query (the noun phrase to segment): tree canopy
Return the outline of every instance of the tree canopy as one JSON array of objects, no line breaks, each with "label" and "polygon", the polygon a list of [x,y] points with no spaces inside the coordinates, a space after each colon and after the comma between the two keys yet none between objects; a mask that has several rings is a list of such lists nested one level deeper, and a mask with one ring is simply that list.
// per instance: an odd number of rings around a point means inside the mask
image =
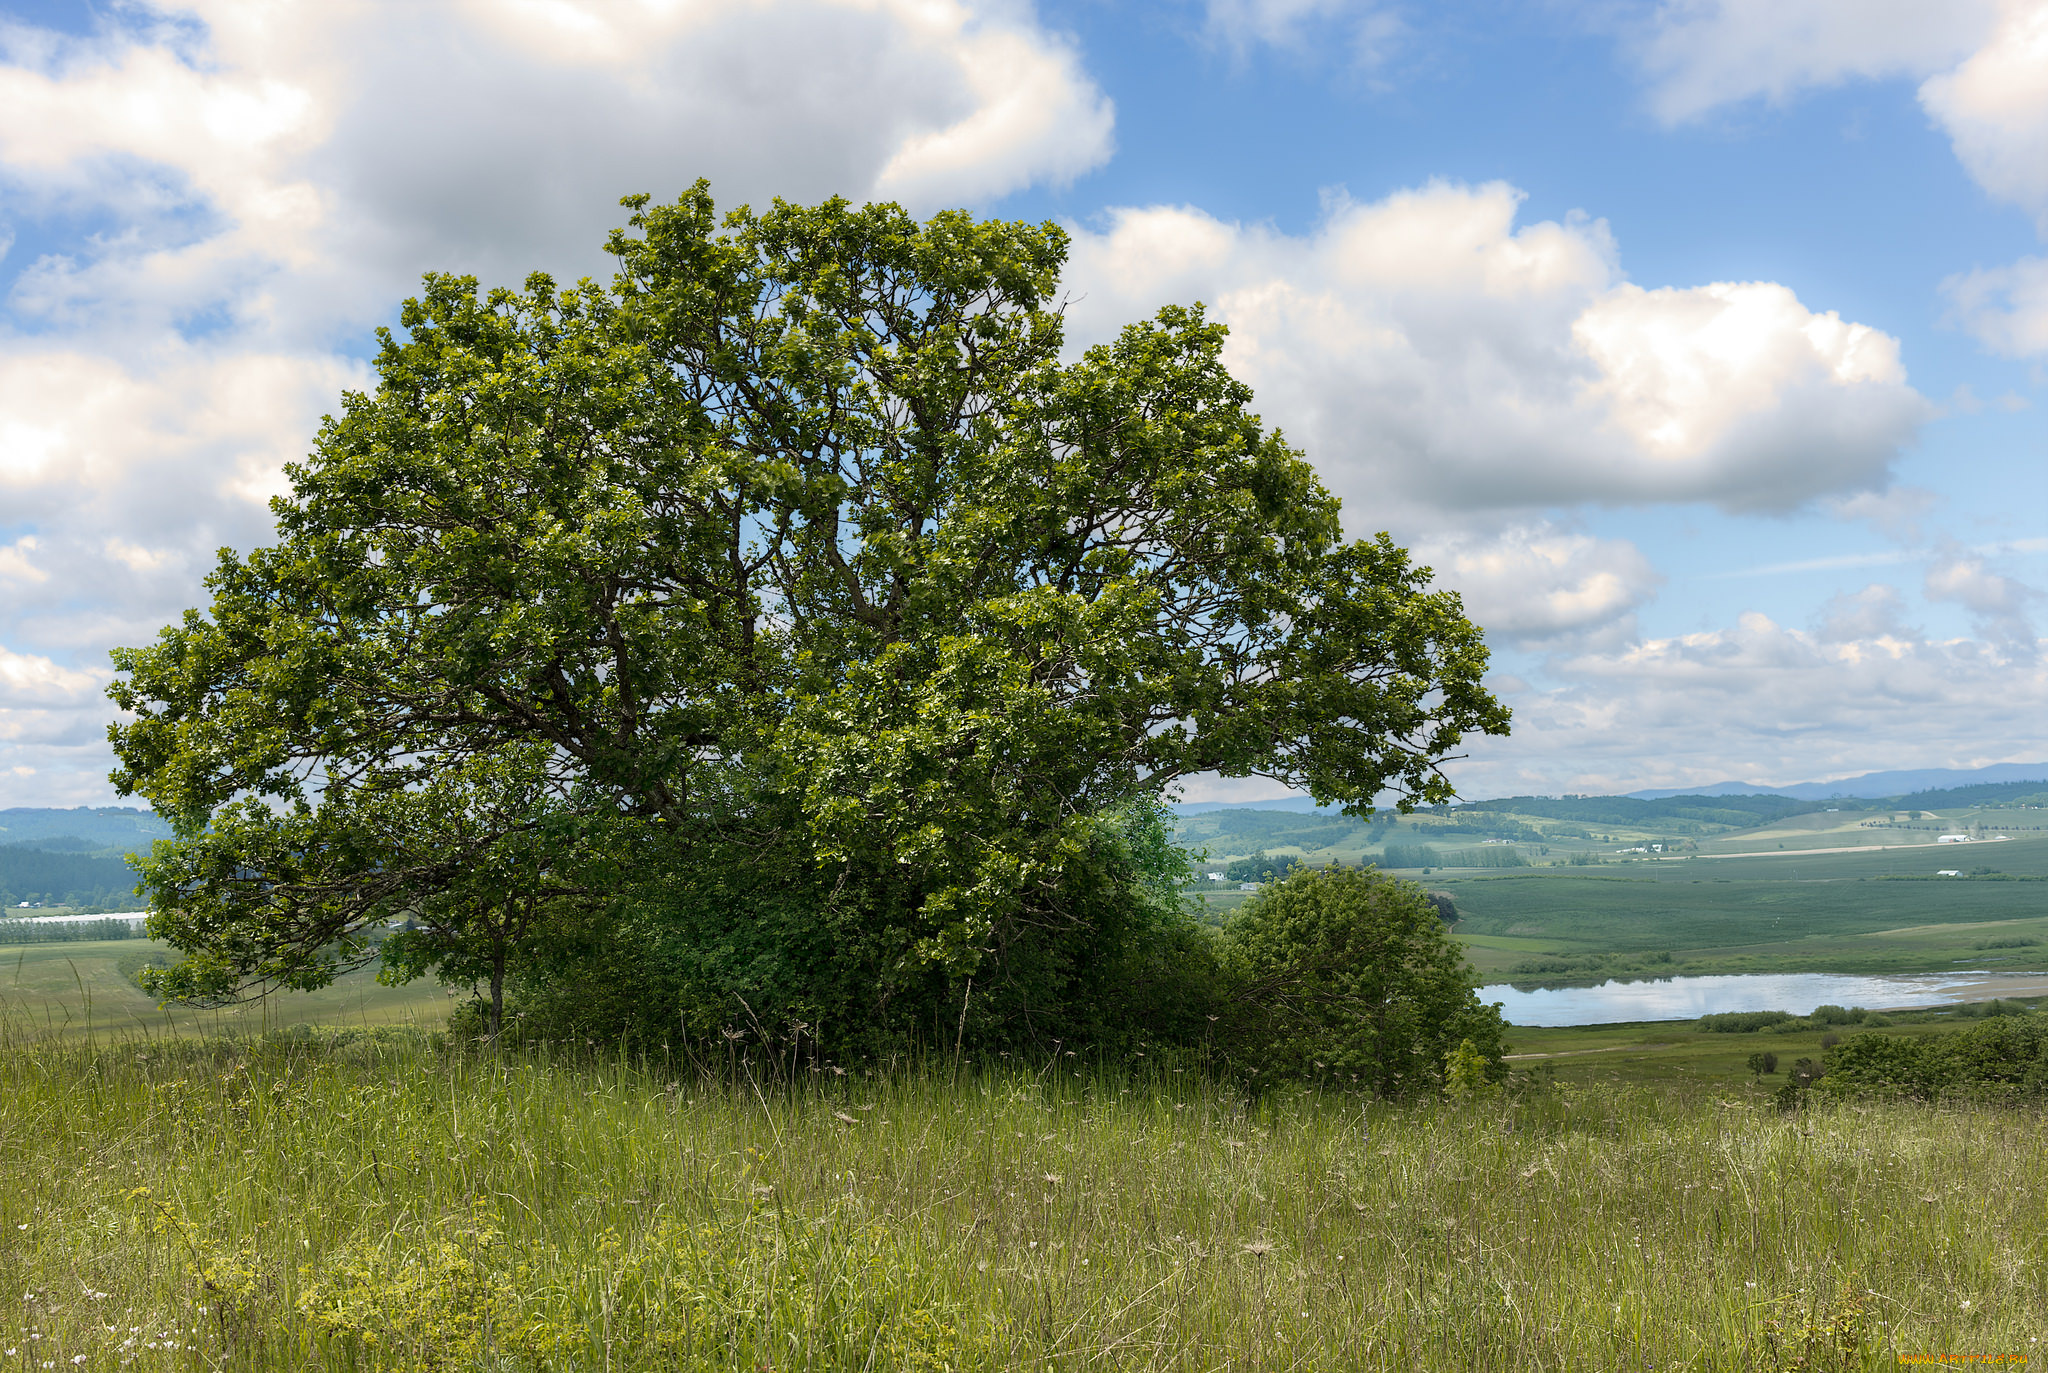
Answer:
[{"label": "tree canopy", "polygon": [[379,342],[373,391],[346,395],[275,504],[277,542],[242,556],[225,549],[207,583],[213,599],[144,647],[116,650],[115,781],[180,826],[143,866],[158,932],[189,955],[158,984],[167,995],[221,999],[272,985],[311,986],[375,955],[370,936],[399,920],[414,928],[385,949],[393,975],[499,976],[557,928],[589,948],[666,932],[682,977],[714,1002],[755,992],[788,1016],[933,1023],[937,1000],[1037,1026],[1148,880],[1146,807],[1193,774],[1264,775],[1360,810],[1386,790],[1425,804],[1452,795],[1438,767],[1468,732],[1504,733],[1508,713],[1481,685],[1487,650],[1459,604],[1387,538],[1345,541],[1335,500],[1222,364],[1224,332],[1196,307],[1173,306],[1074,357],[1056,296],[1067,243],[1059,227],[830,202],[719,215],[702,183],[670,206],[633,197],[613,280],[482,292],[471,278],[431,275]]}]

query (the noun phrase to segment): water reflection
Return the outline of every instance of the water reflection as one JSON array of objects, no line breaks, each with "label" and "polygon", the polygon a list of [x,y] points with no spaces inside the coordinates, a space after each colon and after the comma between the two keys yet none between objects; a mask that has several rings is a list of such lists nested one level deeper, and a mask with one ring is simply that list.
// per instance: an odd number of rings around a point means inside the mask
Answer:
[{"label": "water reflection", "polygon": [[1824,1004],[1881,1009],[1936,1005],[1997,997],[2048,995],[2048,973],[2013,973],[1974,970],[1923,976],[1871,976],[1828,974],[1759,974],[1684,976],[1648,981],[1611,981],[1597,986],[1519,990],[1505,983],[1480,988],[1481,1001],[1502,1003],[1508,1022],[1536,1028],[1634,1021],[1678,1020],[1733,1011],[1782,1010],[1801,1016]]}]

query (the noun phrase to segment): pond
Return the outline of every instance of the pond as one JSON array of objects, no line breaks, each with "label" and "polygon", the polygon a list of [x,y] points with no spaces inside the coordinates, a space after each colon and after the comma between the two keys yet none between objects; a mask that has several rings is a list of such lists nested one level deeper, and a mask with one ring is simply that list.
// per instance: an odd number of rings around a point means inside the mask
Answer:
[{"label": "pond", "polygon": [[2048,973],[1962,971],[1925,975],[1758,974],[1685,976],[1657,980],[1609,982],[1596,986],[1519,990],[1507,984],[1483,986],[1478,993],[1483,1003],[1502,1002],[1504,1016],[1513,1025],[1552,1027],[1635,1021],[1680,1020],[1733,1011],[1781,1010],[1803,1016],[1822,1004],[1879,1009],[1933,1006],[1999,997],[2048,995]]}]

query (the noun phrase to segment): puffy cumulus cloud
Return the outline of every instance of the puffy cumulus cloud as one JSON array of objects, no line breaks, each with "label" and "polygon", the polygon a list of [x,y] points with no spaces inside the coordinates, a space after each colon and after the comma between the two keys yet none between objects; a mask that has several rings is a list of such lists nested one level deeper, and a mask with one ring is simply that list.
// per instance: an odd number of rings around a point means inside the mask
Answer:
[{"label": "puffy cumulus cloud", "polygon": [[1930,77],[1921,88],[1922,103],[1950,135],[1957,154],[1979,184],[1994,195],[2030,210],[2048,234],[2048,0],[2006,0],[1999,26],[1989,40],[1955,68]]},{"label": "puffy cumulus cloud", "polygon": [[1998,24],[1998,0],[1771,0],[1666,0],[1636,38],[1636,59],[1653,83],[1652,103],[1660,117],[1676,121],[1695,117],[1725,104],[1757,97],[1781,102],[1806,88],[1861,78],[1901,76],[1923,77],[1956,62],[1984,42]]},{"label": "puffy cumulus cloud", "polygon": [[1828,513],[1844,521],[1866,520],[1874,528],[1891,538],[1910,543],[1919,542],[1923,524],[1942,502],[1937,493],[1922,487],[1900,484],[1878,491],[1865,491],[1830,499],[1823,503]]},{"label": "puffy cumulus cloud", "polygon": [[1437,585],[1460,592],[1468,615],[1494,638],[1522,645],[1552,645],[1562,639],[1626,625],[1627,619],[1663,579],[1633,542],[1619,539],[1600,539],[1543,524],[1513,526],[1496,534],[1462,533],[1424,537],[1412,550],[1435,571]]},{"label": "puffy cumulus cloud", "polygon": [[[305,454],[322,412],[334,408],[343,389],[367,384],[365,365],[333,355],[264,353],[165,339],[135,364],[83,349],[18,339],[0,346],[0,486],[14,520],[36,525],[35,564],[55,572],[64,558],[102,558],[110,543],[162,549],[167,542],[205,551],[268,529],[267,501],[284,489],[283,464]],[[144,565],[133,556],[108,560],[135,569]]]},{"label": "puffy cumulus cloud", "polygon": [[618,220],[621,193],[669,194],[706,175],[726,202],[773,195],[899,197],[922,209],[1064,179],[1097,166],[1111,150],[1112,108],[1066,42],[1037,25],[1027,9],[972,0],[763,0],[758,4],[557,1],[428,6],[384,0],[280,8],[257,0],[198,0],[179,7],[198,27],[152,24],[114,28],[89,41],[13,30],[0,68],[0,168],[27,195],[124,205],[146,187],[185,213],[184,241],[114,243],[99,279],[73,265],[57,283],[103,302],[123,296],[139,269],[160,291],[183,285],[201,298],[239,287],[382,313],[383,294],[429,266],[516,280],[535,266],[600,267],[602,234]]},{"label": "puffy cumulus cloud", "polygon": [[38,708],[93,703],[110,679],[110,674],[89,672],[63,666],[46,657],[17,653],[0,647],[0,704],[9,707],[25,706]]},{"label": "puffy cumulus cloud", "polygon": [[40,541],[33,536],[25,536],[0,549],[0,582],[27,584],[47,582],[48,572],[36,565],[33,555]]},{"label": "puffy cumulus cloud", "polygon": [[1882,583],[1872,583],[1855,593],[1840,593],[1830,598],[1824,609],[1819,635],[1822,642],[1836,644],[1869,640],[1894,645],[1916,641],[1923,637],[1919,630],[1905,624],[1905,602],[1897,587]]},{"label": "puffy cumulus cloud", "polygon": [[1864,592],[1837,625],[1845,634],[1800,632],[1761,614],[1745,614],[1732,628],[1635,642],[1621,649],[1578,655],[1559,667],[1560,686],[1541,689],[1517,682],[1505,695],[1516,712],[1514,737],[1490,741],[1450,772],[1463,793],[1475,797],[1530,792],[1621,792],[1643,787],[1697,786],[1731,779],[1780,785],[1889,767],[1971,766],[2041,757],[2048,744],[2048,669],[2039,655],[1966,639],[1930,641],[1886,621],[1884,592]]},{"label": "puffy cumulus cloud", "polygon": [[0,495],[14,524],[33,528],[0,549],[0,639],[14,647],[0,649],[0,804],[81,804],[107,799],[108,647],[144,643],[201,595],[200,581],[221,545],[249,547],[270,532],[267,498],[282,487],[282,463],[302,455],[320,416],[346,385],[362,383],[361,366],[330,356],[263,355],[167,342],[135,367],[99,354],[14,342],[0,347]]},{"label": "puffy cumulus cloud", "polygon": [[1190,207],[1115,210],[1100,231],[1077,229],[1070,279],[1075,336],[1090,340],[1167,302],[1201,299],[1232,329],[1228,360],[1256,389],[1268,419],[1281,422],[1370,523],[1390,504],[1413,511],[1510,510],[1589,502],[1710,501],[1732,511],[1787,510],[1824,495],[1877,488],[1932,407],[1908,384],[1895,339],[1873,328],[1810,310],[1782,285],[1751,282],[1646,290],[1624,279],[1605,223],[1577,217],[1516,226],[1520,192],[1499,182],[1476,187],[1435,184],[1367,204],[1334,200],[1316,231],[1300,237],[1218,220]]},{"label": "puffy cumulus cloud", "polygon": [[110,791],[104,778],[109,765],[104,738],[109,709],[103,693],[112,674],[102,668],[84,669],[65,665],[48,656],[0,648],[0,805],[47,805],[80,804],[102,800]]},{"label": "puffy cumulus cloud", "polygon": [[1610,418],[1651,461],[1637,468],[1637,483],[1654,489],[1674,484],[1704,493],[1720,487],[1725,506],[1781,507],[1817,493],[1868,486],[1930,408],[1907,384],[1896,340],[1878,330],[1807,310],[1789,289],[1773,283],[1718,283],[1698,288],[1645,290],[1624,282],[1589,307],[1574,324],[1574,336],[1600,372],[1587,391],[1606,403]]}]

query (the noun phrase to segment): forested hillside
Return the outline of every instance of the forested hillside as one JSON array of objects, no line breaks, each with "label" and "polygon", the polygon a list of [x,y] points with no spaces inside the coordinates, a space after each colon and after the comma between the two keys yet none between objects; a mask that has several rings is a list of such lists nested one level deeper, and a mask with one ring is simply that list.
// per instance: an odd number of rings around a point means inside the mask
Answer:
[{"label": "forested hillside", "polygon": [[173,837],[170,825],[150,811],[133,807],[112,807],[64,809],[19,807],[0,810],[0,844],[30,844],[44,848],[111,848],[125,852],[146,851],[154,840]]},{"label": "forested hillside", "polygon": [[138,901],[134,893],[136,875],[117,851],[67,852],[18,843],[0,845],[0,902],[17,910],[22,902],[65,907],[134,909]]}]

